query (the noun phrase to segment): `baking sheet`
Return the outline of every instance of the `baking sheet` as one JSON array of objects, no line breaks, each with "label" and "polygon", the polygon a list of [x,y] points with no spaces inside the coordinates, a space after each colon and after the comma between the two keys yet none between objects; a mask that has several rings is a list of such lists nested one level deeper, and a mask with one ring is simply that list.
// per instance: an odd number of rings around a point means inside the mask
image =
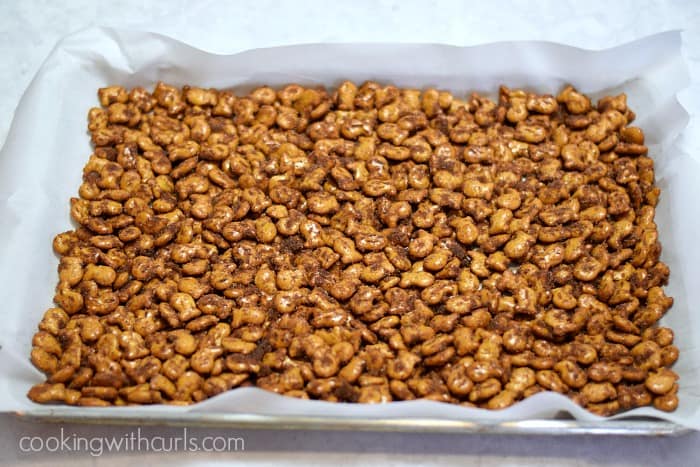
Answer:
[{"label": "baking sheet", "polygon": [[[86,129],[86,110],[97,104],[95,89],[110,84],[152,87],[158,79],[175,84],[193,84],[244,91],[258,84],[280,85],[291,82],[332,86],[347,78],[356,81],[372,79],[402,86],[424,87],[435,86],[462,95],[473,90],[494,94],[500,84],[554,93],[567,82],[594,96],[624,91],[645,132],[651,155],[657,160],[657,181],[663,191],[657,215],[664,260],[673,271],[667,293],[675,298],[675,305],[661,323],[674,328],[681,355],[674,369],[681,375],[678,410],[670,415],[647,407],[616,416],[653,416],[700,430],[700,319],[692,315],[691,304],[700,303],[700,254],[693,239],[700,227],[696,208],[700,203],[700,163],[672,145],[689,118],[674,96],[689,80],[680,53],[680,33],[663,33],[608,50],[590,51],[543,42],[506,42],[473,47],[399,44],[321,44],[255,50],[228,56],[210,54],[154,33],[95,28],[70,36],[59,43],[33,81],[19,105],[5,145],[0,154],[0,243],[0,295],[3,299],[0,339],[0,411],[29,411],[40,408],[25,397],[28,388],[44,378],[28,361],[32,336],[45,309],[50,306],[56,281],[57,259],[50,248],[53,235],[70,228],[68,199],[77,192],[83,167],[91,150]],[[122,414],[227,413],[335,417],[425,417],[458,420],[518,420],[553,417],[563,411],[582,421],[602,420],[555,393],[540,393],[502,411],[489,411],[427,401],[410,401],[379,405],[337,404],[286,398],[251,387],[231,391],[190,407],[150,406],[90,409],[106,415],[118,411]]]}]

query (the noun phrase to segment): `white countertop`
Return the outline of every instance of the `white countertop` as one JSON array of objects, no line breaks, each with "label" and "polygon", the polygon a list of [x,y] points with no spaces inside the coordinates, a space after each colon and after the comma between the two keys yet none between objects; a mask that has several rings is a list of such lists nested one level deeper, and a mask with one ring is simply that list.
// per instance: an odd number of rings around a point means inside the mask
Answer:
[{"label": "white countertop", "polygon": [[[0,146],[7,135],[15,106],[32,77],[57,40],[66,34],[93,25],[130,26],[158,31],[212,52],[229,53],[251,48],[296,43],[321,42],[436,42],[465,45],[502,40],[530,39],[555,41],[587,48],[605,48],[664,30],[683,29],[683,52],[689,67],[693,84],[679,96],[692,118],[683,137],[692,149],[700,149],[700,122],[697,117],[700,101],[700,1],[560,1],[499,2],[377,1],[322,2],[299,0],[285,3],[262,0],[231,2],[174,0],[143,5],[143,0],[114,0],[106,3],[88,0],[44,1],[0,1]],[[150,465],[240,463],[255,465],[403,465],[407,464],[504,465],[626,465],[693,466],[700,451],[700,432],[676,438],[572,437],[526,437],[248,430],[187,429],[190,437],[221,436],[243,438],[246,451],[231,453],[160,453],[108,452],[92,457],[89,452],[21,452],[21,439],[65,436],[88,437],[121,437],[134,431],[134,427],[40,424],[21,421],[9,415],[0,415],[0,465],[122,465],[126,462]],[[142,436],[182,436],[181,428],[142,427]]]}]

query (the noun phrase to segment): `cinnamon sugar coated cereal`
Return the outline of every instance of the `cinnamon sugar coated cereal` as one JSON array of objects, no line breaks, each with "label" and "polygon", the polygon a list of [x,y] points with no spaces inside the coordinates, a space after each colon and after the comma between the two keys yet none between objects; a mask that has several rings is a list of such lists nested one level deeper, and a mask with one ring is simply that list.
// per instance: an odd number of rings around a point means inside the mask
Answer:
[{"label": "cinnamon sugar coated cereal", "polygon": [[368,403],[422,398],[488,409],[502,409],[540,391],[557,391],[596,414],[608,415],[648,404],[667,412],[677,408],[678,377],[670,368],[679,357],[672,330],[656,325],[674,301],[663,293],[670,271],[659,259],[661,249],[654,217],[660,191],[654,181],[654,165],[624,94],[601,98],[597,103],[568,86],[555,97],[501,87],[497,102],[474,93],[463,100],[445,91],[402,89],[389,85],[343,82],[335,91],[292,84],[278,90],[263,86],[242,97],[228,91],[158,83],[153,92],[116,86],[99,89],[100,108],[89,109],[88,126],[94,147],[69,210],[78,228],[57,235],[52,246],[60,258],[54,308],[47,310],[33,339],[32,362],[47,378],[27,393],[34,402],[94,406],[194,403],[236,387],[253,386],[299,398]]}]

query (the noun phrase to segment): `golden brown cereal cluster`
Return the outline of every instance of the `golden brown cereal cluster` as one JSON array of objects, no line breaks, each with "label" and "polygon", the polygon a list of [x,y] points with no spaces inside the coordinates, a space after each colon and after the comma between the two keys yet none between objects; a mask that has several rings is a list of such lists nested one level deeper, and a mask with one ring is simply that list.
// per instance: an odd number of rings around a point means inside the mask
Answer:
[{"label": "golden brown cereal cluster", "polygon": [[545,389],[565,394],[594,413],[606,415],[648,404],[669,412],[677,407],[677,375],[669,369],[678,357],[671,329],[655,326],[673,302],[662,291],[670,272],[662,262],[654,217],[659,191],[654,182],[654,166],[624,95],[603,98],[596,104],[569,86],[556,97],[501,88],[497,102],[475,94],[462,101],[447,92],[345,82],[335,91],[291,85],[277,91],[263,86],[242,97],[228,91],[158,84],[153,92],[116,86],[99,89],[100,107],[89,111],[89,128],[95,148],[84,170],[78,198],[71,199],[71,214],[79,228],[55,236],[54,249],[61,259],[54,307],[46,312],[34,337],[31,360],[48,378],[29,391],[31,400],[93,406],[163,403],[190,404],[239,386],[256,386],[292,397],[370,403],[423,398],[499,410]]}]

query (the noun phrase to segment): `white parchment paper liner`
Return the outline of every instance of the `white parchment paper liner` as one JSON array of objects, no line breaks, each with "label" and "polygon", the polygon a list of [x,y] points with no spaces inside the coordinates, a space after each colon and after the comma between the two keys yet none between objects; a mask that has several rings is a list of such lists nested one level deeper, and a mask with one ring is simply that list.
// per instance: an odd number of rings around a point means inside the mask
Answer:
[{"label": "white parchment paper liner", "polygon": [[[332,86],[347,78],[359,82],[369,79],[418,88],[433,86],[463,95],[473,90],[495,94],[499,84],[555,93],[568,82],[595,96],[624,91],[638,116],[637,124],[645,130],[651,155],[656,161],[658,183],[663,191],[656,218],[664,248],[662,258],[673,271],[667,293],[675,298],[675,304],[662,323],[674,329],[681,356],[674,369],[681,375],[678,411],[670,414],[651,408],[637,409],[618,416],[653,416],[700,430],[700,317],[693,312],[700,300],[700,254],[695,237],[700,230],[700,163],[672,145],[689,118],[675,96],[688,82],[688,75],[680,54],[680,33],[663,33],[611,49],[591,51],[544,42],[505,42],[472,47],[400,44],[318,44],[254,50],[228,56],[211,54],[154,33],[94,28],[70,36],[59,43],[39,71],[20,102],[5,145],[0,154],[0,298],[0,411],[26,411],[39,407],[26,398],[27,389],[44,378],[28,361],[32,336],[45,309],[50,306],[57,277],[57,259],[50,246],[54,234],[71,228],[68,199],[77,193],[83,167],[91,151],[86,128],[86,111],[97,104],[96,89],[109,84],[152,87],[156,81],[243,90],[259,84],[276,86],[292,82]],[[234,390],[189,407],[151,406],[93,409],[97,412],[115,410],[137,414],[185,411],[345,417],[439,417],[464,420],[511,420],[553,416],[563,410],[582,420],[600,419],[558,394],[542,392],[503,411],[489,411],[427,401],[398,402],[380,405],[340,404],[284,398],[252,387]]]}]

